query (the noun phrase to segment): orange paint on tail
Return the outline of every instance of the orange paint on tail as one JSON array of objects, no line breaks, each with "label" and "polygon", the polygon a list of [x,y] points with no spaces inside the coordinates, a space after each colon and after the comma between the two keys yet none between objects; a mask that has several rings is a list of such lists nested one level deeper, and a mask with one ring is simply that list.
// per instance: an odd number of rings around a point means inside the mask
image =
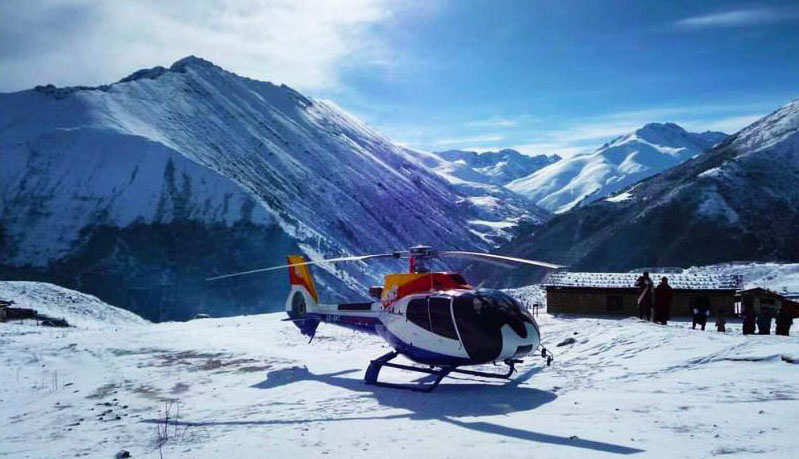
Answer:
[{"label": "orange paint on tail", "polygon": [[[299,266],[294,266],[289,268],[290,285],[303,285],[317,303],[319,301],[316,287],[310,272],[309,265],[303,265]],[[302,263],[307,261],[303,255],[288,255],[288,264]]]}]

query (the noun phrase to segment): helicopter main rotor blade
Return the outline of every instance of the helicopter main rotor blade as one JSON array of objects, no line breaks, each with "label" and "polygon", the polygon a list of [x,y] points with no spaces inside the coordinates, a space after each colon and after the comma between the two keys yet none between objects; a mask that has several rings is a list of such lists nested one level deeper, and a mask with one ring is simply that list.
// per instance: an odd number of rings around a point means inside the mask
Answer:
[{"label": "helicopter main rotor blade", "polygon": [[361,261],[373,258],[397,258],[396,253],[385,253],[383,254],[376,254],[356,256],[333,258],[314,261],[310,261],[256,269],[217,276],[205,279],[208,281],[212,281],[227,278],[251,274],[282,269],[298,266],[323,264],[324,263],[330,263],[356,261]]},{"label": "helicopter main rotor blade", "polygon": [[497,263],[502,261],[519,263],[544,267],[551,269],[559,269],[565,267],[556,264],[540,261],[497,255],[484,253],[461,251],[439,251],[437,255],[444,256],[452,256],[472,259],[480,261]]},{"label": "helicopter main rotor blade", "polygon": [[517,265],[511,263],[506,260],[497,260],[483,257],[475,256],[471,254],[463,253],[457,255],[439,252],[438,256],[439,255],[443,255],[445,256],[450,255],[454,257],[471,260],[496,266],[507,269],[514,269],[518,267]]}]

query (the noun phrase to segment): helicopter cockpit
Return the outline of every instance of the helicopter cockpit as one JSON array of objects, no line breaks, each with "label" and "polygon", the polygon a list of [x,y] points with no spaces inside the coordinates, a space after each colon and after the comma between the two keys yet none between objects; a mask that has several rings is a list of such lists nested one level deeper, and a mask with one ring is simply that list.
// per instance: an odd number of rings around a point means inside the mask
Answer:
[{"label": "helicopter cockpit", "polygon": [[[532,344],[523,346],[518,350],[521,355],[527,353],[537,347],[539,334],[538,326],[528,311],[524,309],[518,301],[500,290],[481,289],[474,291],[454,291],[444,292],[423,298],[415,298],[409,302],[406,311],[406,318],[415,324],[442,337],[461,341],[467,352],[473,359],[486,362],[494,360],[502,351],[503,341],[502,329],[506,324],[523,340]],[[529,336],[527,324],[531,324],[536,336]]]}]

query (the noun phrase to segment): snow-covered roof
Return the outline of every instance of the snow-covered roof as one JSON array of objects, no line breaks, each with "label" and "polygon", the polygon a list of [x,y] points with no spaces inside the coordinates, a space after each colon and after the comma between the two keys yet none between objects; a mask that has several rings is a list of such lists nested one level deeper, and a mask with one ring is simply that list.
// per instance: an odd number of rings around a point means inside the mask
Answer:
[{"label": "snow-covered roof", "polygon": [[[549,275],[542,285],[546,287],[575,287],[598,288],[634,288],[637,279],[642,273],[613,273],[591,272],[554,272]],[[699,290],[732,290],[740,288],[742,284],[740,276],[713,274],[695,274],[656,273],[650,272],[650,277],[656,285],[660,282],[660,278],[664,276],[668,278],[669,285],[676,289]]]}]

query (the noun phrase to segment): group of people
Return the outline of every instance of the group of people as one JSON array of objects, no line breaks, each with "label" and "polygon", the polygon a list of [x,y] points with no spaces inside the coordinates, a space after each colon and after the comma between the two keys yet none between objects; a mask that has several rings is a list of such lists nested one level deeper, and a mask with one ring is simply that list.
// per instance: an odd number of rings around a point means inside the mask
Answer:
[{"label": "group of people", "polygon": [[670,320],[671,306],[673,295],[673,289],[669,286],[667,277],[662,277],[659,285],[655,288],[653,281],[649,278],[649,273],[645,271],[637,280],[635,285],[638,290],[637,302],[639,309],[639,318],[644,319],[648,321],[652,320],[652,311],[654,306],[654,322],[665,325]]},{"label": "group of people", "polygon": [[[668,283],[668,278],[663,276],[656,287],[646,271],[636,280],[635,286],[638,290],[637,302],[639,310],[639,318],[664,325],[671,319],[671,307],[673,296],[673,289]],[[762,308],[758,311],[750,304],[745,304],[742,315],[743,321],[743,334],[754,334],[756,325],[758,334],[770,334],[771,320],[775,314],[770,308]],[[708,297],[696,297],[691,305],[692,313],[692,328],[700,327],[704,331],[711,312],[710,303]],[[780,308],[776,316],[776,334],[788,336],[790,328],[793,322],[791,315],[786,308]],[[715,325],[718,332],[726,332],[726,314],[721,308],[717,313]]]},{"label": "group of people", "polygon": [[[743,334],[754,334],[757,327],[757,334],[766,335],[771,334],[771,321],[775,315],[772,308],[765,307],[761,307],[759,313],[751,304],[745,303],[742,315],[742,324]],[[793,323],[793,319],[787,308],[783,307],[776,314],[775,327],[775,335],[789,336],[790,328]]]}]

